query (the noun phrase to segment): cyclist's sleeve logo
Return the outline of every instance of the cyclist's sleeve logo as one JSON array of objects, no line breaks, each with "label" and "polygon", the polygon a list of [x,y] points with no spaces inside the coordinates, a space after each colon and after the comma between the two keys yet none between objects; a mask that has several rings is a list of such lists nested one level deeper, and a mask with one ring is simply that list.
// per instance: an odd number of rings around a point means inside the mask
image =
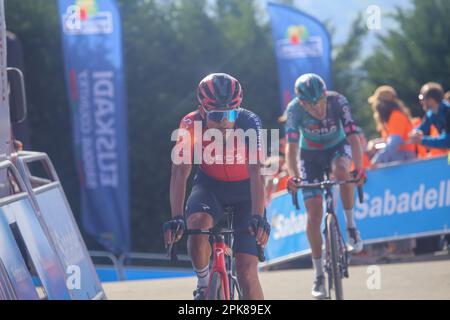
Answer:
[{"label": "cyclist's sleeve logo", "polygon": [[344,122],[346,125],[353,122],[352,114],[351,113],[350,106],[348,101],[344,96],[340,96],[338,99],[338,102],[342,110],[342,111]]},{"label": "cyclist's sleeve logo", "polygon": [[294,143],[299,141],[300,139],[300,133],[297,124],[297,119],[295,111],[295,109],[292,105],[288,107],[287,115],[286,130],[286,135],[288,142]]},{"label": "cyclist's sleeve logo", "polygon": [[357,131],[357,127],[354,120],[352,116],[350,105],[348,101],[343,95],[339,95],[337,100],[339,106],[341,110],[342,117],[342,121],[344,126],[345,134],[349,134],[353,133]]},{"label": "cyclist's sleeve logo", "polygon": [[300,139],[300,133],[296,132],[291,132],[287,134],[287,139],[288,137],[289,142],[294,142]]},{"label": "cyclist's sleeve logo", "polygon": [[256,131],[257,139],[257,149],[259,152],[263,150],[262,139],[261,133],[262,127],[262,122],[260,118],[255,114],[252,114],[251,117],[254,121],[254,127]]}]

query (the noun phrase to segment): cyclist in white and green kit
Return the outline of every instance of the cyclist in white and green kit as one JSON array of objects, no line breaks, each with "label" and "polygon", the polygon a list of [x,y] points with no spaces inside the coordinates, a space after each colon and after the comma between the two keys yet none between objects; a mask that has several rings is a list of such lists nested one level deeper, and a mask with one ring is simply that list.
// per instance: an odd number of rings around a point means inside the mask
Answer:
[{"label": "cyclist in white and green kit", "polygon": [[[350,175],[352,160],[358,173],[358,179],[364,182],[365,174],[362,162],[362,148],[357,134],[358,130],[351,113],[351,109],[348,100],[342,95],[336,92],[327,91],[325,83],[320,76],[313,74],[305,74],[296,81],[295,88],[297,96],[289,105],[287,111],[288,117],[286,125],[287,142],[287,158],[288,170],[291,177],[287,186],[291,192],[298,192],[298,182],[315,183],[323,181],[325,170],[330,169],[334,179],[344,181],[354,179]],[[323,197],[321,189],[315,190],[303,190],[303,196],[308,216],[307,233],[312,251],[312,255],[315,272],[315,277],[312,294],[316,299],[323,299],[326,295],[322,255],[322,241],[321,227],[323,216]],[[363,248],[361,238],[354,220],[354,185],[349,185],[341,186],[341,197],[345,212],[346,218],[349,243],[355,253],[361,252]]]}]

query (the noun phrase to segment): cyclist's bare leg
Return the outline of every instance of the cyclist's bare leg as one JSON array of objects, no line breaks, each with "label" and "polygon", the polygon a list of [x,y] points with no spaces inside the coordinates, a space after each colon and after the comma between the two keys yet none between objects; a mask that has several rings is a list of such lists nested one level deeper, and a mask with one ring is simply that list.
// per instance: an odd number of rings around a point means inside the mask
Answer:
[{"label": "cyclist's bare leg", "polygon": [[324,285],[323,276],[324,272],[322,254],[322,249],[323,241],[321,228],[323,217],[323,195],[317,195],[316,197],[305,200],[305,204],[308,216],[307,225],[307,234],[312,252],[312,259],[314,271],[314,280],[312,292],[313,297],[317,299],[322,299],[326,297],[326,293]]},{"label": "cyclist's bare leg", "polygon": [[[347,231],[349,236],[349,242],[353,249],[355,253],[359,253],[363,250],[363,246],[359,232],[357,230],[355,219],[355,215],[354,208],[355,202],[354,198],[355,194],[355,184],[348,184],[340,186],[341,197],[344,209],[346,220],[347,227]],[[336,160],[333,164],[333,173],[336,179],[341,181],[350,180],[354,177],[351,176],[350,169],[351,162],[348,158],[342,157]]]},{"label": "cyclist's bare leg", "polygon": [[260,283],[258,275],[258,257],[250,255],[241,253],[236,253],[236,270],[239,283],[242,290],[244,300],[263,300],[264,298],[263,292]]},{"label": "cyclist's bare leg", "polygon": [[[203,269],[209,265],[211,253],[211,248],[208,235],[193,235],[189,236],[188,243],[188,253],[191,259],[193,265],[195,269],[199,270]],[[213,219],[210,214],[204,213],[197,213],[190,216],[187,220],[187,225],[188,229],[197,230],[199,229],[203,230],[207,230],[213,228],[214,224]]]},{"label": "cyclist's bare leg", "polygon": [[320,259],[322,256],[322,246],[323,242],[321,230],[321,226],[323,217],[323,199],[320,195],[316,197],[306,200],[305,203],[306,208],[308,217],[307,226],[307,234],[309,242],[311,247],[313,259]]},{"label": "cyclist's bare leg", "polygon": [[[350,172],[351,161],[345,157],[341,157],[334,161],[333,166],[333,174],[336,180],[341,181],[351,180],[352,178]],[[341,197],[344,209],[347,210],[352,210],[354,207],[355,196],[354,194],[355,184],[348,184],[346,185],[342,185],[340,188]]]}]

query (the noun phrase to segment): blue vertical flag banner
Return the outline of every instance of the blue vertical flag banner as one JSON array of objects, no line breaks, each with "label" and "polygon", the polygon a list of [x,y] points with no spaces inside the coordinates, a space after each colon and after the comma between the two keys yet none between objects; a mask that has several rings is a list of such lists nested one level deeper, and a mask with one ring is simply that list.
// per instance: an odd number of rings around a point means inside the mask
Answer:
[{"label": "blue vertical flag banner", "polygon": [[278,66],[282,112],[283,113],[287,105],[294,98],[294,85],[297,78],[303,74],[308,73],[315,73],[323,77],[328,87],[332,89],[332,47],[330,37],[324,25],[314,18],[302,12],[288,6],[272,3],[268,3],[268,9],[272,25],[272,29],[273,43]]},{"label": "blue vertical flag banner", "polygon": [[76,160],[81,189],[82,222],[84,230],[108,250],[117,254],[129,252],[130,244],[129,190],[126,96],[122,47],[122,35],[120,14],[115,0],[59,0],[59,7],[67,82],[73,126],[73,132]]}]

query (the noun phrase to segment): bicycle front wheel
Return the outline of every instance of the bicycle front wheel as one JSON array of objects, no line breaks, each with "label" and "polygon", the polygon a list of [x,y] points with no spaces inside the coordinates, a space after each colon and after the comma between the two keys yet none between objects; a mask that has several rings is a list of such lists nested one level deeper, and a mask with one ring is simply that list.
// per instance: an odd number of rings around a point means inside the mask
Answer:
[{"label": "bicycle front wheel", "polygon": [[329,256],[329,261],[330,265],[328,269],[329,294],[331,300],[333,297],[337,300],[344,300],[343,291],[342,281],[342,277],[340,269],[339,256],[339,242],[338,231],[335,216],[330,214],[327,218],[327,249]]},{"label": "bicycle front wheel", "polygon": [[212,276],[212,277],[208,292],[208,300],[225,300],[225,296],[224,291],[222,277],[219,273],[215,272]]}]

